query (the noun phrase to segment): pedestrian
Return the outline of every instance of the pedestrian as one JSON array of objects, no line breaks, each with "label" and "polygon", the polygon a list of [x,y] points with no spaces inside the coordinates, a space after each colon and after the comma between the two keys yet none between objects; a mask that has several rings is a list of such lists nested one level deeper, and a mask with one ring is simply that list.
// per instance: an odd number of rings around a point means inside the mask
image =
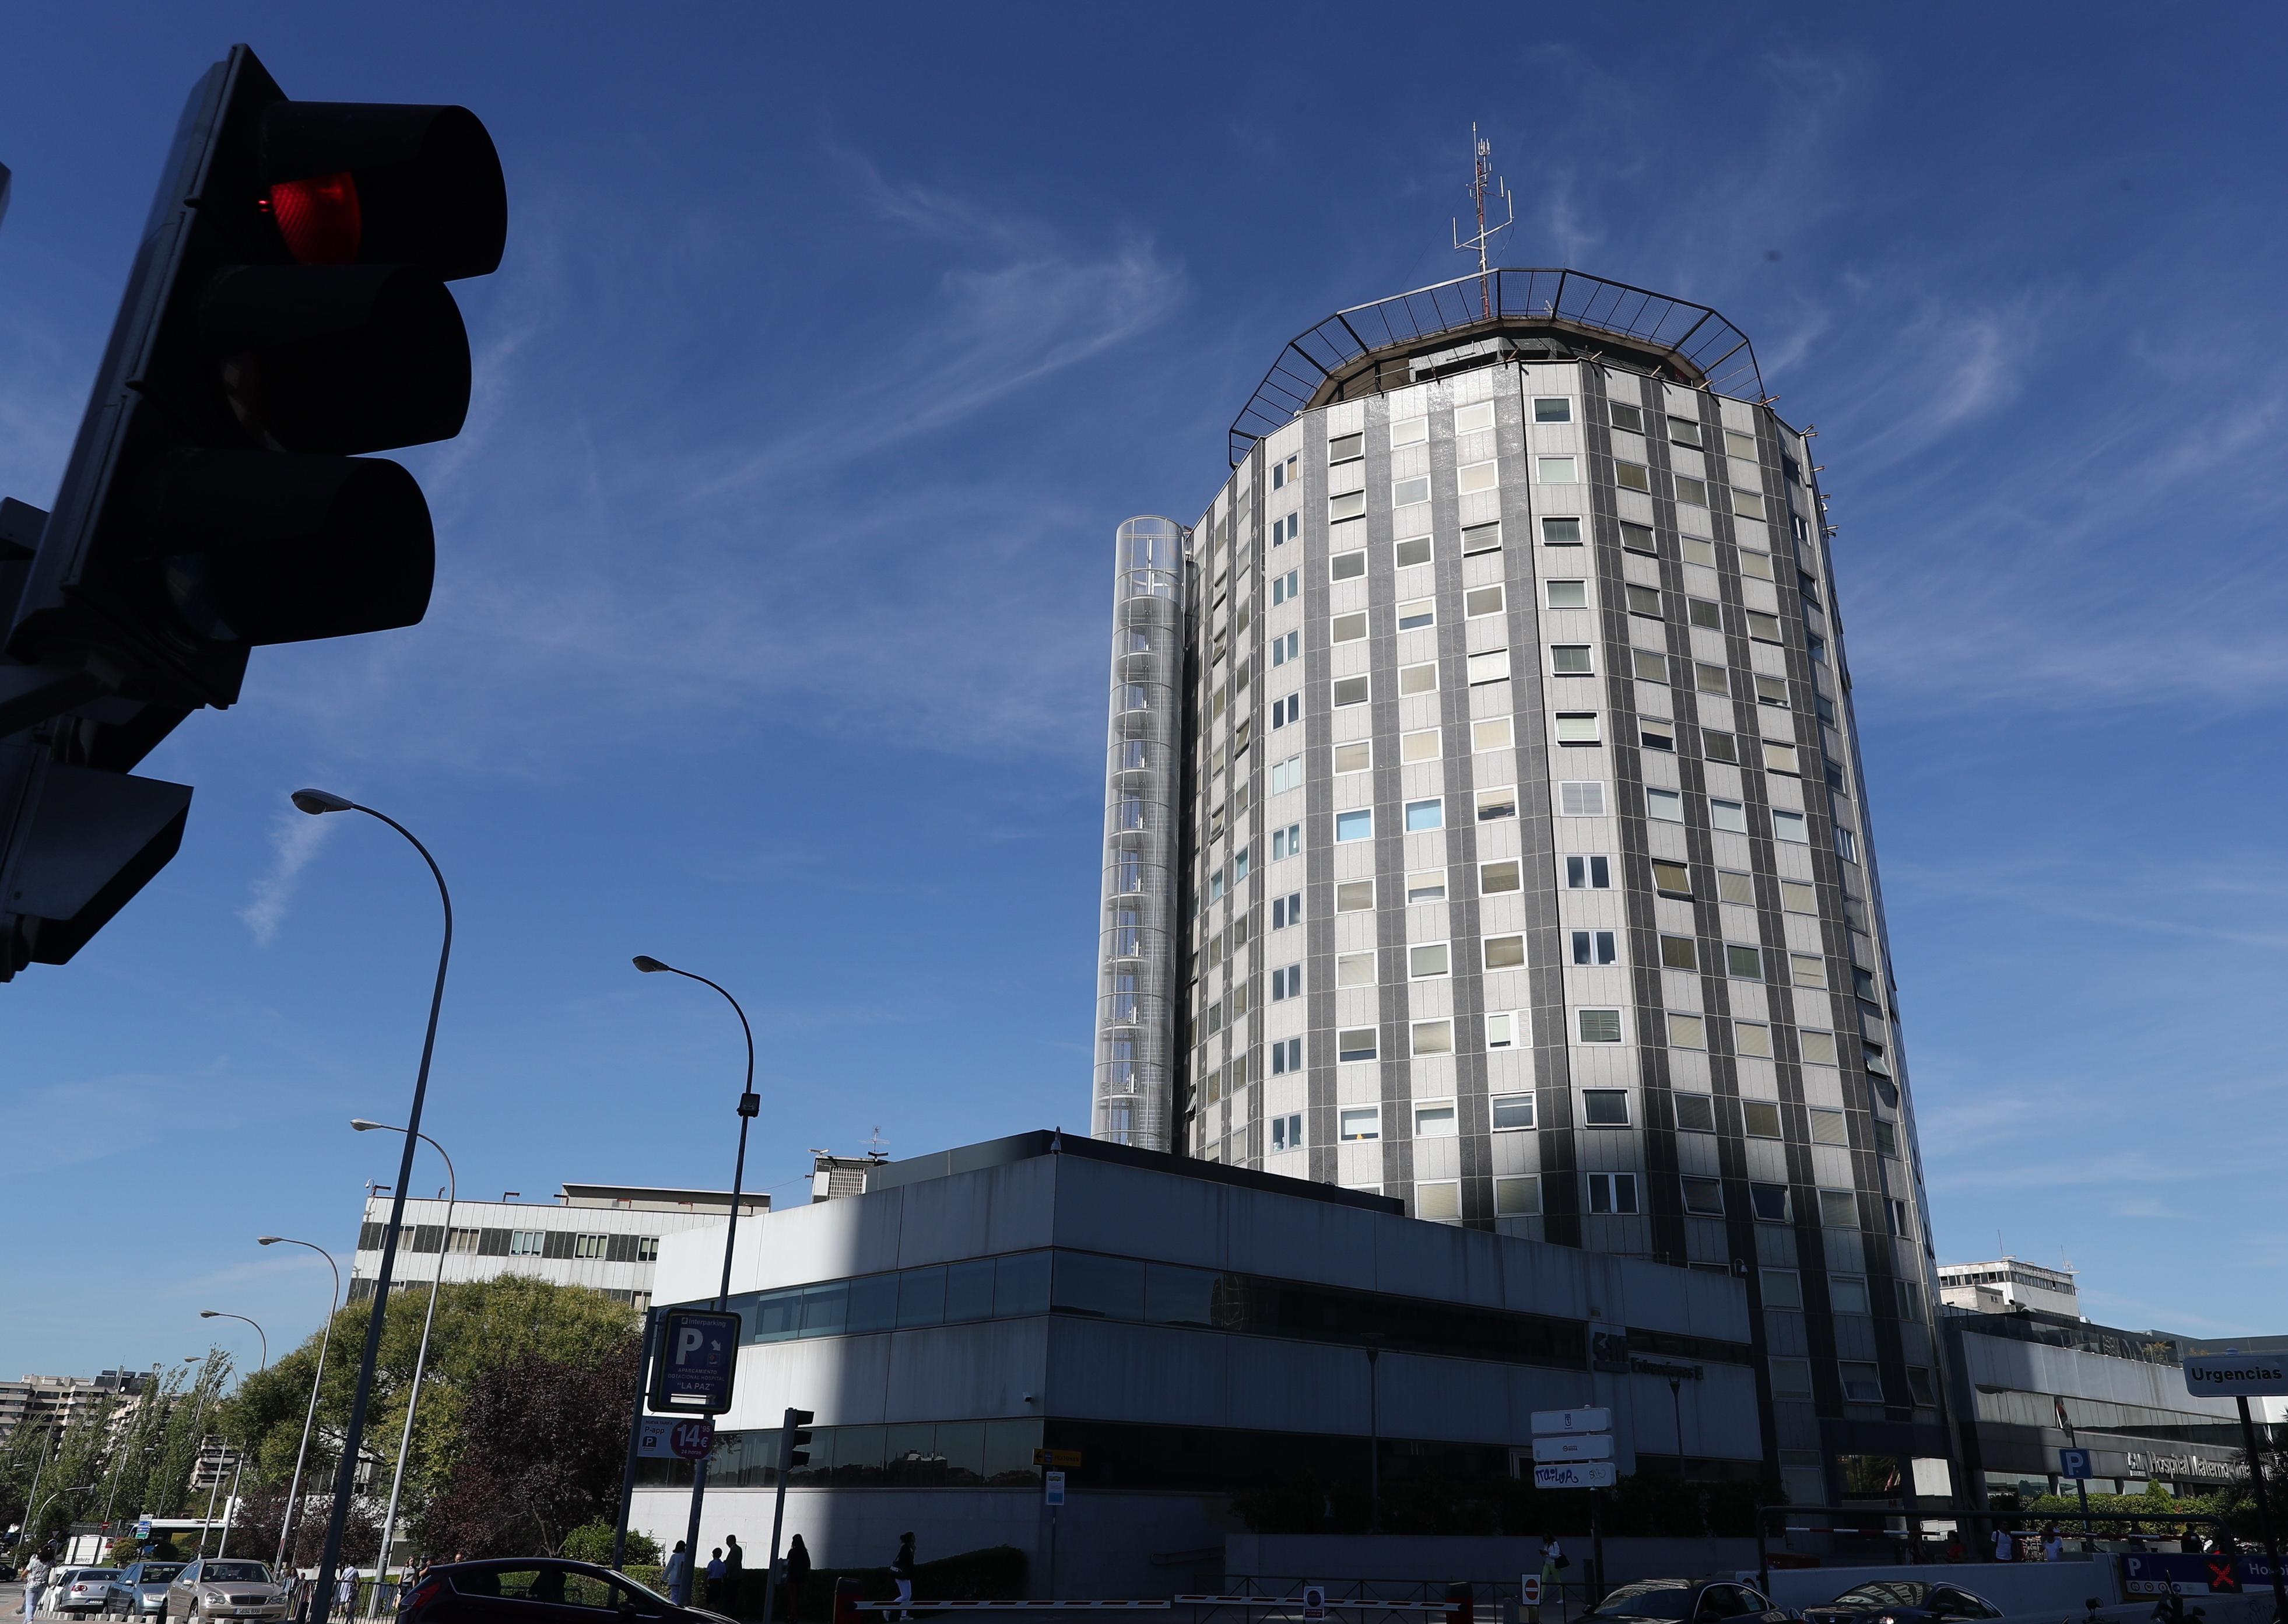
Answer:
[{"label": "pedestrian", "polygon": [[900,1534],[901,1543],[890,1569],[897,1587],[896,1604],[900,1609],[900,1619],[910,1621],[915,1566],[915,1536],[911,1532]]},{"label": "pedestrian", "polygon": [[670,1600],[679,1606],[688,1606],[690,1600],[691,1575],[689,1556],[686,1540],[677,1540],[664,1565],[663,1576],[667,1588]]},{"label": "pedestrian", "polygon": [[723,1606],[723,1583],[726,1571],[722,1548],[714,1547],[705,1570],[707,1606],[720,1612]]},{"label": "pedestrian", "polygon": [[336,1583],[335,1609],[339,1615],[345,1618],[353,1617],[358,1581],[357,1571],[354,1564],[346,1566],[338,1576]]},{"label": "pedestrian", "polygon": [[[1542,1535],[1542,1605],[1553,1605],[1558,1598],[1558,1586],[1566,1582],[1558,1578],[1558,1571],[1566,1565],[1565,1549],[1556,1540],[1556,1535]],[[1543,1608],[1533,1608],[1534,1624],[1539,1624]],[[1565,1611],[1558,1607],[1558,1617],[1565,1617]]]},{"label": "pedestrian", "polygon": [[783,1616],[790,1620],[798,1618],[801,1595],[812,1568],[812,1562],[801,1534],[793,1535],[784,1561],[785,1602]]},{"label": "pedestrian", "polygon": [[2064,1558],[2064,1542],[2059,1528],[2053,1523],[2045,1529],[2042,1540],[2042,1560],[2050,1563],[2062,1562]]},{"label": "pedestrian", "polygon": [[743,1564],[744,1552],[735,1534],[727,1534],[724,1561],[724,1593],[716,1608],[735,1618],[742,1616],[739,1610],[743,1582]]},{"label": "pedestrian", "polygon": [[24,1571],[25,1588],[23,1611],[28,1622],[38,1616],[38,1604],[41,1591],[48,1582],[52,1566],[44,1549],[35,1553]]},{"label": "pedestrian", "polygon": [[2010,1532],[1998,1522],[1993,1532],[1992,1540],[1993,1560],[1998,1563],[2007,1563],[2015,1559],[2015,1542]]},{"label": "pedestrian", "polygon": [[1946,1543],[1944,1558],[1947,1563],[1958,1564],[1966,1559],[1966,1553],[1959,1528],[1950,1533]]}]

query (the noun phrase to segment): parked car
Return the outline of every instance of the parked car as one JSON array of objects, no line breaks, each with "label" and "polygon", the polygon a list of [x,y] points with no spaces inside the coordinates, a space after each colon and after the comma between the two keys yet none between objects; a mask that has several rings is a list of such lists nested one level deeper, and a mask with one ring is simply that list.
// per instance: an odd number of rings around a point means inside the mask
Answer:
[{"label": "parked car", "polygon": [[283,1589],[273,1581],[267,1565],[257,1560],[204,1558],[193,1561],[168,1583],[161,1620],[180,1617],[185,1620],[277,1620],[285,1617],[288,1604]]},{"label": "parked car", "polygon": [[2003,1609],[1961,1587],[1948,1582],[1900,1581],[1872,1581],[1848,1589],[1829,1602],[1802,1610],[1807,1624],[1934,1624],[1934,1620],[1995,1619],[2003,1616]]},{"label": "parked car", "polygon": [[396,1624],[598,1624],[600,1612],[647,1624],[731,1624],[720,1614],[699,1608],[684,1607],[602,1566],[565,1559],[520,1558],[467,1562],[433,1566],[402,1596]]},{"label": "parked car", "polygon": [[105,1612],[135,1620],[163,1617],[167,1587],[188,1565],[181,1561],[147,1560],[133,1562],[111,1581]]},{"label": "parked car", "polygon": [[111,1582],[118,1577],[119,1569],[87,1566],[60,1569],[52,1586],[47,1611],[76,1619],[92,1618],[105,1611]]},{"label": "parked car", "polygon": [[1728,1579],[1656,1579],[1638,1581],[1609,1591],[1587,1617],[1601,1620],[1656,1620],[1663,1624],[1706,1624],[1714,1620],[1738,1620],[1740,1624],[1794,1624],[1795,1614],[1776,1605],[1752,1587]]}]

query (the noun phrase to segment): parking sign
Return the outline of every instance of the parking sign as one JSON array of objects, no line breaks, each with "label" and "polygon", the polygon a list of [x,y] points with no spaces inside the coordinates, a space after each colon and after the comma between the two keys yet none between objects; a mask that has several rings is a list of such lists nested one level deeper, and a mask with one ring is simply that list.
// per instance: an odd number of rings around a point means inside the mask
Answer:
[{"label": "parking sign", "polygon": [[716,1415],[729,1410],[742,1324],[736,1312],[676,1308],[663,1312],[647,1405],[652,1411],[687,1415]]},{"label": "parking sign", "polygon": [[2077,1448],[2062,1448],[2059,1451],[2060,1477],[2073,1480],[2085,1480],[2096,1475],[2093,1469],[2090,1452]]}]

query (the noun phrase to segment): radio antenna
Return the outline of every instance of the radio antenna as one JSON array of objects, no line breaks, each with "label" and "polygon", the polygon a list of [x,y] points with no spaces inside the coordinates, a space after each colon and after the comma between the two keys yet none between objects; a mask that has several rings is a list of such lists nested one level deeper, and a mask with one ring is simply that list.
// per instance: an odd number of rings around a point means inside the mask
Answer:
[{"label": "radio antenna", "polygon": [[[1458,251],[1475,251],[1479,264],[1482,317],[1490,319],[1490,290],[1488,249],[1492,237],[1513,224],[1514,207],[1505,180],[1494,176],[1490,161],[1490,142],[1481,136],[1474,121],[1472,131],[1474,148],[1474,175],[1468,192],[1474,201],[1477,230],[1472,239],[1460,239],[1458,219],[1453,224],[1454,248]],[[1490,189],[1505,211],[1505,217],[1490,227],[1487,216],[1487,195]]]}]

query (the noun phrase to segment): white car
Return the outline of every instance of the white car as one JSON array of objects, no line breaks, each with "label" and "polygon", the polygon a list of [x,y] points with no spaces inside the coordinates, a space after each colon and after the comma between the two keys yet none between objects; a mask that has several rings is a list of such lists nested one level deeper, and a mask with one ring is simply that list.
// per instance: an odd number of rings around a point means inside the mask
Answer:
[{"label": "white car", "polygon": [[121,1570],[115,1567],[81,1566],[58,1569],[53,1576],[43,1611],[77,1619],[91,1618],[106,1612],[112,1581],[117,1578]]}]

